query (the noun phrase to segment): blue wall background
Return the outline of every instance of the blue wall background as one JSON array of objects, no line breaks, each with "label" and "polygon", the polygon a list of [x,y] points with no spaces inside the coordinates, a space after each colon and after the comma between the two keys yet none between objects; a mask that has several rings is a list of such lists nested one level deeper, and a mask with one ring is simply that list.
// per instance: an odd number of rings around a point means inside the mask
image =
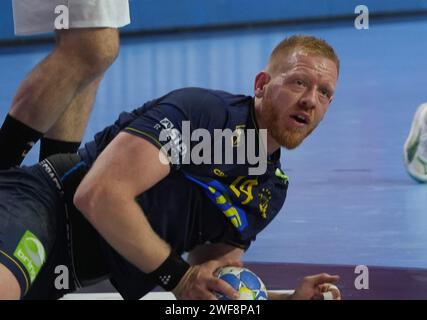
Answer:
[{"label": "blue wall background", "polygon": [[[152,31],[167,30],[179,28],[195,28],[199,27],[279,21],[334,17],[355,15],[354,10],[357,5],[362,4],[368,6],[371,14],[386,13],[399,13],[411,11],[427,11],[427,0],[297,0],[175,0],[130,0],[131,6],[132,24],[122,30],[123,32]],[[0,41],[17,40],[13,32],[13,24],[11,0],[0,0]]]}]

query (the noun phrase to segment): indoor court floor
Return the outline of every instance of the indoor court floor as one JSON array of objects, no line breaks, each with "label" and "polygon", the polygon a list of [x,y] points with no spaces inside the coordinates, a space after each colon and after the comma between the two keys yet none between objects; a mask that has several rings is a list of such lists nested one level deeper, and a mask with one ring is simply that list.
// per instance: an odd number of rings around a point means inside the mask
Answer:
[{"label": "indoor court floor", "polygon": [[[395,20],[371,21],[369,30],[356,30],[351,22],[275,27],[137,37],[125,37],[122,41],[120,56],[107,73],[99,91],[84,141],[89,141],[94,134],[117,118],[120,111],[134,109],[149,99],[155,98],[177,88],[191,86],[204,87],[251,95],[255,74],[262,69],[270,51],[283,38],[296,33],[311,34],[325,39],[333,45],[341,59],[341,71],[335,98],[327,115],[317,131],[296,150],[282,152],[282,165],[290,180],[288,197],[280,214],[258,238],[245,255],[245,263],[260,275],[272,290],[292,289],[303,276],[320,272],[336,273],[342,276],[339,286],[345,299],[427,299],[427,187],[412,180],[407,174],[403,165],[403,147],[416,107],[427,100],[426,80],[427,66],[427,22],[424,17]],[[50,44],[0,48],[0,117],[4,118],[19,83],[25,76],[49,51]],[[369,289],[355,289],[357,265],[366,265],[369,270]],[[105,292],[100,295],[85,298],[118,298],[118,295],[104,295],[111,289],[107,284],[84,291]],[[38,148],[33,149],[24,164],[32,164],[37,160]],[[154,293],[147,298],[171,298],[165,293]]]}]

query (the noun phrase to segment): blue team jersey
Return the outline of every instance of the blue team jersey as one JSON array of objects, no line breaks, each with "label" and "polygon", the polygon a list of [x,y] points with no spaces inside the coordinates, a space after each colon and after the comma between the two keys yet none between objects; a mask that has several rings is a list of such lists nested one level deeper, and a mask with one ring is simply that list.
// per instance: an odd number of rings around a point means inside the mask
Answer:
[{"label": "blue team jersey", "polygon": [[[94,141],[85,145],[79,152],[85,162],[91,165],[106,146],[121,131],[143,138],[159,148],[165,147],[171,163],[171,172],[167,177],[141,195],[137,199],[154,230],[178,252],[189,251],[199,244],[220,242],[230,244],[246,250],[259,232],[267,226],[280,210],[286,198],[288,179],[280,167],[280,150],[268,157],[265,173],[260,175],[248,175],[248,169],[255,166],[248,161],[236,163],[216,164],[212,153],[210,163],[196,164],[190,156],[198,141],[184,141],[183,133],[190,134],[202,128],[214,138],[216,129],[229,129],[236,134],[229,141],[224,140],[222,145],[226,148],[228,142],[234,150],[241,136],[247,138],[245,134],[249,129],[258,132],[254,111],[254,101],[252,97],[198,88],[186,88],[174,91],[131,112],[123,112],[115,124],[96,134]],[[107,254],[111,263],[116,265],[113,275],[113,283],[123,296],[134,298],[146,293],[142,289],[128,290],[132,283],[136,283],[135,277],[142,277],[141,280],[148,281],[141,273],[131,266],[109,247]],[[117,271],[125,268],[129,270],[127,278]],[[262,151],[258,142],[255,147],[257,155]],[[186,120],[190,127],[182,127]]]}]

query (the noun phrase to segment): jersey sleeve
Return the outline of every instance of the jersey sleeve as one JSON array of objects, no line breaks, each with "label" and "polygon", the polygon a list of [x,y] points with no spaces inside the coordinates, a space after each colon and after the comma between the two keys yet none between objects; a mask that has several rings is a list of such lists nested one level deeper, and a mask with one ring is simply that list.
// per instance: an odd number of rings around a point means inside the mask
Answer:
[{"label": "jersey sleeve", "polygon": [[213,132],[214,129],[222,127],[226,119],[225,110],[218,98],[210,94],[200,90],[181,90],[172,93],[153,104],[144,107],[140,115],[123,130],[126,132],[138,136],[147,140],[160,149],[168,158],[173,170],[177,170],[181,168],[183,164],[191,165],[191,138],[194,130],[202,128]]},{"label": "jersey sleeve", "polygon": [[176,170],[179,169],[182,162],[182,158],[186,156],[186,152],[188,147],[182,137],[183,123],[188,120],[187,116],[178,108],[174,105],[162,103],[151,107],[140,115],[137,119],[130,123],[123,131],[142,138],[148,141],[165,153],[169,160],[172,169]]}]

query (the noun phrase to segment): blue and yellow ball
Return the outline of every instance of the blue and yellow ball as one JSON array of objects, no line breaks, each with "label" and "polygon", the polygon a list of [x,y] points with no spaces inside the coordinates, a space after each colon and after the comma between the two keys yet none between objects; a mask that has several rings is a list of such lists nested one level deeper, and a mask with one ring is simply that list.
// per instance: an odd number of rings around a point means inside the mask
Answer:
[{"label": "blue and yellow ball", "polygon": [[[219,278],[225,281],[229,284],[238,292],[240,296],[238,300],[268,300],[268,294],[265,286],[261,279],[253,272],[247,268],[231,267],[224,267],[219,270],[218,277]],[[217,293],[218,300],[229,300],[227,297],[221,294]]]}]

